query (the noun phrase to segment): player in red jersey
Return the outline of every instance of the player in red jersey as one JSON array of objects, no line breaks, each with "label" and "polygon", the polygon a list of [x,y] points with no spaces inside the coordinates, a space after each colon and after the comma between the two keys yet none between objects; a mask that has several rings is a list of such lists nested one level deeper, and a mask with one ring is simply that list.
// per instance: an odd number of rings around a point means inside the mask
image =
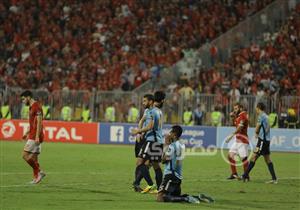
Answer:
[{"label": "player in red jersey", "polygon": [[[247,112],[245,111],[243,107],[240,103],[236,103],[234,106],[234,110],[230,115],[235,118],[234,119],[234,125],[236,126],[236,130],[230,135],[226,138],[226,143],[230,143],[228,142],[232,139],[234,139],[234,142],[231,147],[229,151],[228,158],[229,161],[231,166],[231,176],[227,179],[238,179],[238,176],[236,168],[236,164],[234,158],[237,154],[242,159],[244,171],[246,171],[248,166],[248,147],[249,143],[247,131],[249,123],[248,116]],[[247,177],[247,180],[249,180],[249,177]]]},{"label": "player in red jersey", "polygon": [[27,141],[24,147],[23,155],[23,159],[32,167],[33,171],[33,180],[29,183],[33,184],[37,184],[44,178],[46,174],[41,171],[40,168],[38,161],[38,155],[40,154],[41,150],[41,142],[42,144],[44,138],[42,121],[43,117],[43,114],[41,106],[38,102],[33,99],[31,91],[25,90],[21,95],[22,102],[26,105],[30,105],[29,118],[29,129],[25,134],[22,139]]}]

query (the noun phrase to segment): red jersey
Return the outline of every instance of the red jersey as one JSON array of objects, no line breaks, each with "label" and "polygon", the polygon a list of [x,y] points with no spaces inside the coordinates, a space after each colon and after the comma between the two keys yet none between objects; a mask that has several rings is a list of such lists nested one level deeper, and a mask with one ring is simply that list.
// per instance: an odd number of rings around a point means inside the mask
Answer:
[{"label": "red jersey", "polygon": [[249,126],[248,114],[244,111],[243,111],[236,117],[234,123],[236,127],[237,128],[241,126],[242,126],[241,130],[236,134],[236,141],[239,142],[249,144],[248,136],[247,134],[248,124]]},{"label": "red jersey", "polygon": [[[29,139],[34,140],[35,140],[37,128],[37,116],[41,116],[43,119],[43,113],[41,105],[37,102],[35,102],[30,106],[29,113],[29,122],[30,126],[29,133]],[[43,126],[41,126],[41,131],[39,137],[40,142],[43,142],[44,138],[43,130]]]}]

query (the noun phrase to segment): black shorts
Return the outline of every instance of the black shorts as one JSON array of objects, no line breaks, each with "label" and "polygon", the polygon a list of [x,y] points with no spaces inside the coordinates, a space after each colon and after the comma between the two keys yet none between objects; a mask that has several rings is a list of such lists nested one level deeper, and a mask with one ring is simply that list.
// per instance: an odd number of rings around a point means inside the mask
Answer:
[{"label": "black shorts", "polygon": [[159,188],[159,192],[163,192],[165,194],[175,196],[180,196],[181,194],[181,180],[174,175],[172,174],[168,174],[166,175],[165,175],[161,184]]},{"label": "black shorts", "polygon": [[258,138],[258,140],[254,153],[258,155],[269,155],[270,153],[270,141],[266,141],[261,139],[262,138]]},{"label": "black shorts", "polygon": [[143,159],[157,162],[161,162],[161,160],[163,152],[163,144],[156,142],[145,141],[142,146],[138,155],[138,157],[142,158]]},{"label": "black shorts", "polygon": [[142,136],[141,135],[140,141],[136,141],[135,144],[135,156],[136,158],[139,157],[139,153],[145,141],[145,138]]}]

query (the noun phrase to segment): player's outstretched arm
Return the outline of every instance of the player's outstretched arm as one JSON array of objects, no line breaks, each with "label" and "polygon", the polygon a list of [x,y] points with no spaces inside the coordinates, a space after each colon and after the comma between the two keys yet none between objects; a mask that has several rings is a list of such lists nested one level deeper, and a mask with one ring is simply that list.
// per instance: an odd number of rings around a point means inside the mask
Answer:
[{"label": "player's outstretched arm", "polygon": [[231,135],[227,136],[225,142],[228,143],[229,143],[235,134],[233,132]]},{"label": "player's outstretched arm", "polygon": [[243,127],[243,126],[244,125],[240,124],[235,131],[235,133],[234,131],[231,135],[226,138],[225,142],[227,143],[231,142],[230,141],[233,137],[235,135],[241,131]]}]

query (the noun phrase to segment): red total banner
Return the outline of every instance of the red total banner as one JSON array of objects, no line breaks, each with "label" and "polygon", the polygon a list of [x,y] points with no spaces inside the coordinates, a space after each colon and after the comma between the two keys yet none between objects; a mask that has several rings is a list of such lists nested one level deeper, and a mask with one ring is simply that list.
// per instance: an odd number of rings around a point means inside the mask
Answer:
[{"label": "red total banner", "polygon": [[[43,130],[45,137],[45,141],[50,142],[60,142],[77,143],[81,143],[98,144],[98,123],[89,123],[75,122],[53,121],[43,121],[43,125],[44,129]],[[29,124],[28,121],[22,120],[0,120],[0,140],[21,140],[23,136],[29,128]]]}]

